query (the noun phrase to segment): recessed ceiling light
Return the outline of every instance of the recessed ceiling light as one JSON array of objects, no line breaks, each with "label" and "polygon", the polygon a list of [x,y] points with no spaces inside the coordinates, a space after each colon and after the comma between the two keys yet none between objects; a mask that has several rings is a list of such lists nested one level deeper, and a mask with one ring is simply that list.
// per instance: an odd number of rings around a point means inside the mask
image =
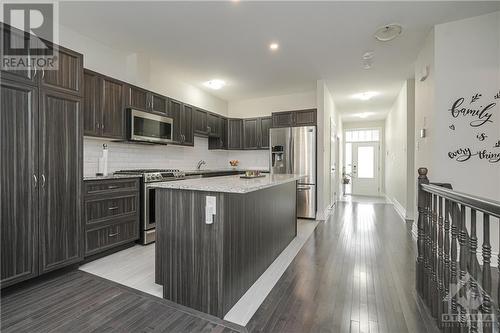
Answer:
[{"label": "recessed ceiling light", "polygon": [[356,116],[360,118],[364,118],[362,119],[366,118],[372,114],[371,112],[365,112],[363,113],[357,114]]},{"label": "recessed ceiling light", "polygon": [[208,81],[204,83],[205,86],[212,89],[217,90],[222,88],[226,84],[225,81],[217,79],[213,79],[213,80]]},{"label": "recessed ceiling light", "polygon": [[401,25],[393,23],[394,24],[388,24],[384,26],[377,29],[374,35],[375,38],[380,41],[386,42],[392,40],[401,35],[403,29]]},{"label": "recessed ceiling light", "polygon": [[279,44],[275,42],[271,43],[269,46],[270,50],[275,51],[279,49]]},{"label": "recessed ceiling light", "polygon": [[368,91],[370,92],[365,92],[359,93],[352,95],[352,98],[357,99],[359,99],[365,101],[369,100],[374,97],[380,94],[378,92]]}]

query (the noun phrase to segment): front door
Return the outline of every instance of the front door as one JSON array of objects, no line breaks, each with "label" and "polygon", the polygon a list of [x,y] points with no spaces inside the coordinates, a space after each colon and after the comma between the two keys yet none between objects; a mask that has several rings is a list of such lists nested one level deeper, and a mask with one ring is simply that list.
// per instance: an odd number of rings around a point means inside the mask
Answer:
[{"label": "front door", "polygon": [[352,194],[357,195],[362,195],[379,196],[379,143],[375,142],[357,142],[352,144]]}]

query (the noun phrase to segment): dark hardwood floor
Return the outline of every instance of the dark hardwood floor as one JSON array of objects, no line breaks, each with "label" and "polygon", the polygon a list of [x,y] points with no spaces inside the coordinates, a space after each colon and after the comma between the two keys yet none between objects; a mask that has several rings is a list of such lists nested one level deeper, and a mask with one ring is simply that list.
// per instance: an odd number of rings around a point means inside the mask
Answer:
[{"label": "dark hardwood floor", "polygon": [[415,243],[408,228],[389,204],[339,203],[336,211],[328,221],[319,225],[245,328],[224,321],[186,308],[81,271],[74,271],[47,279],[3,294],[1,301],[1,332],[235,332],[239,331],[262,332],[437,332],[437,328],[417,296],[415,289]]},{"label": "dark hardwood floor", "polygon": [[170,302],[121,285],[82,271],[75,270],[71,272],[53,277],[41,282],[2,295],[1,304],[1,332],[65,332],[198,332],[215,332],[213,333],[246,332],[245,328],[186,308]]},{"label": "dark hardwood floor", "polygon": [[415,284],[415,260],[416,246],[409,229],[397,214],[392,205],[340,202],[335,212],[326,223],[320,223],[312,235],[247,325],[248,332],[433,332],[437,332],[437,327],[416,295]]}]

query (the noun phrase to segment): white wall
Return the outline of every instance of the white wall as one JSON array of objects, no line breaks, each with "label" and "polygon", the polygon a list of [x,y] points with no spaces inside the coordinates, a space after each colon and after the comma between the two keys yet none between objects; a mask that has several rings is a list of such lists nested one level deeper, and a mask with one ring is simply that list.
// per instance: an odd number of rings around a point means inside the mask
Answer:
[{"label": "white wall", "polygon": [[[318,196],[317,201],[317,219],[325,219],[327,215],[327,211],[330,207],[330,194],[332,183],[330,168],[330,156],[331,148],[330,125],[332,119],[336,126],[336,132],[340,137],[342,134],[342,125],[339,114],[336,109],[332,94],[329,90],[324,80],[318,80],[316,94],[317,98],[317,120],[318,124],[317,129],[317,192]],[[341,169],[337,167],[337,177],[340,177]],[[339,155],[342,156],[342,150]],[[340,160],[339,165],[342,165]],[[340,190],[336,193],[341,193]],[[342,143],[339,145],[342,147]]]},{"label": "white wall", "polygon": [[413,169],[414,161],[414,147],[413,143],[414,127],[414,80],[410,79],[404,83],[385,121],[385,194],[394,204],[396,209],[407,219],[413,219],[414,191],[414,173]]},{"label": "white wall", "polygon": [[307,109],[316,108],[316,91],[310,91],[312,92],[307,92],[292,94],[273,96],[258,98],[235,101],[230,101],[228,104],[228,116],[236,118],[244,118],[268,116],[273,112]]}]

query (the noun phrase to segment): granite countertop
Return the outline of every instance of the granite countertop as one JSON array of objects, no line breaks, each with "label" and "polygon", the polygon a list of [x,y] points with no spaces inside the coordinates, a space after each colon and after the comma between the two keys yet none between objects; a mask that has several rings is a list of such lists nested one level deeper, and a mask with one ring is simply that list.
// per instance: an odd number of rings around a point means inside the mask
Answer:
[{"label": "granite countertop", "polygon": [[153,186],[159,188],[201,191],[231,193],[239,193],[243,194],[282,184],[293,181],[299,180],[303,176],[292,174],[285,174],[271,175],[267,174],[263,177],[251,179],[242,179],[239,175],[192,179],[158,183]]},{"label": "granite countertop", "polygon": [[137,178],[141,178],[143,176],[141,175],[133,175],[113,174],[109,174],[106,176],[84,176],[83,179],[84,181],[89,180],[104,180],[111,179],[109,180],[116,179]]}]

